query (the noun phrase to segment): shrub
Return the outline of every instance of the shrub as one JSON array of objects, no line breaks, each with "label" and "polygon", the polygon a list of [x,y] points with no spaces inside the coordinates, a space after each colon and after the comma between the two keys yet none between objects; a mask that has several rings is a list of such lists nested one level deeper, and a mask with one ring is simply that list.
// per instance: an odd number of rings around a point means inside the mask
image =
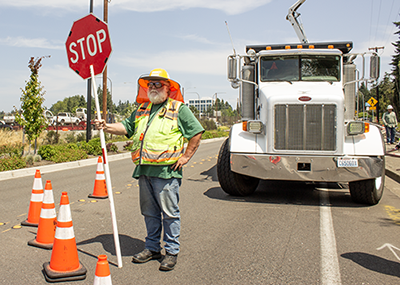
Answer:
[{"label": "shrub", "polygon": [[86,141],[86,133],[81,132],[79,133],[78,134],[76,138],[76,141],[79,142]]},{"label": "shrub", "polygon": [[56,150],[55,146],[49,145],[43,145],[39,147],[38,154],[45,160],[51,160],[52,157],[56,154]]},{"label": "shrub", "polygon": [[73,161],[84,159],[88,157],[87,153],[83,150],[79,149],[75,149],[67,147],[59,146],[57,151],[56,153],[50,160],[56,163],[64,162]]},{"label": "shrub", "polygon": [[33,165],[34,159],[33,155],[27,155],[26,157],[25,155],[25,160],[27,165]]},{"label": "shrub", "polygon": [[100,138],[93,138],[87,143],[93,148],[91,152],[87,154],[96,155],[101,155],[102,153]]},{"label": "shrub", "polygon": [[59,142],[60,136],[61,135],[56,132],[52,130],[50,131],[48,131],[48,132],[45,139],[44,143],[47,144],[58,144]]},{"label": "shrub", "polygon": [[205,130],[216,130],[217,128],[217,126],[213,120],[209,120],[205,119],[200,121],[201,124]]},{"label": "shrub", "polygon": [[118,153],[119,151],[118,152],[118,147],[113,143],[107,143],[106,146],[107,152],[114,152]]},{"label": "shrub", "polygon": [[125,145],[122,147],[126,150],[131,150],[133,143],[132,141],[127,141]]},{"label": "shrub", "polygon": [[0,147],[0,157],[6,155],[10,156],[11,157],[13,156],[20,157],[22,156],[22,152],[24,148],[24,145],[21,143],[16,143],[12,144],[2,145]]},{"label": "shrub", "polygon": [[0,161],[0,171],[5,171],[19,169],[26,167],[26,163],[24,159],[20,157],[14,156],[6,158],[1,158]]},{"label": "shrub", "polygon": [[68,143],[75,143],[76,141],[76,139],[74,133],[68,133],[65,138],[65,141]]}]

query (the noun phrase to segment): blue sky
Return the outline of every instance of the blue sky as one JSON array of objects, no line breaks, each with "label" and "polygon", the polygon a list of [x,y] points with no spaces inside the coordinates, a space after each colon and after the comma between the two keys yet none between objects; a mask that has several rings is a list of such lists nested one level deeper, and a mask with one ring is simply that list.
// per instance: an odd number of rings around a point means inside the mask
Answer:
[{"label": "blue sky", "polygon": [[[236,51],[243,54],[246,44],[295,43],[299,41],[290,23],[285,19],[289,8],[297,0],[175,0],[167,1],[151,0],[111,0],[109,4],[109,28],[113,51],[108,64],[108,76],[112,84],[113,103],[135,100],[137,79],[141,74],[148,74],[153,68],[165,68],[172,78],[180,83],[184,90],[186,100],[201,97],[212,97],[215,93],[235,107],[239,90],[232,89],[226,78],[226,57],[232,53],[232,47],[225,23],[227,20]],[[0,47],[1,53],[0,76],[0,111],[10,112],[14,106],[20,107],[21,90],[29,78],[28,62],[31,57],[52,56],[41,61],[43,65],[39,72],[39,79],[46,92],[44,105],[48,108],[57,101],[76,95],[86,95],[87,83],[69,68],[66,54],[65,43],[73,22],[89,14],[89,0],[0,0]],[[400,21],[400,0],[308,0],[298,9],[309,42],[344,41],[353,41],[353,52],[366,52],[369,47],[384,46],[384,51],[380,50],[382,74],[391,70],[390,62],[394,51],[391,43],[396,41],[394,21]],[[94,14],[103,20],[103,1],[94,0]],[[96,81],[97,85],[101,84],[100,76]]]}]

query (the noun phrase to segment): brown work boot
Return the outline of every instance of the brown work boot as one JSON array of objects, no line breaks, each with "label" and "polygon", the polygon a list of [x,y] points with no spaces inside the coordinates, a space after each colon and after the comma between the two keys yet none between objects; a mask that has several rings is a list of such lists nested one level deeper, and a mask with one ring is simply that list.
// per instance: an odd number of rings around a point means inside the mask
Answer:
[{"label": "brown work boot", "polygon": [[144,249],[143,251],[134,255],[132,259],[132,262],[137,263],[144,263],[149,261],[153,259],[160,259],[162,255],[160,254],[162,253],[158,252],[151,251],[148,249]]},{"label": "brown work boot", "polygon": [[159,270],[164,271],[168,271],[173,270],[176,264],[177,260],[177,254],[175,255],[171,255],[173,254],[166,253],[166,254],[160,265]]}]

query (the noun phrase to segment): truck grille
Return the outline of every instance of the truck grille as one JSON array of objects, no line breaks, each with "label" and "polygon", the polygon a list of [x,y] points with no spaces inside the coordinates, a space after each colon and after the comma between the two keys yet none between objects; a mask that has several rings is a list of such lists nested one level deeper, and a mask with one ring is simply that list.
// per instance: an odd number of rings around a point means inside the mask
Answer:
[{"label": "truck grille", "polygon": [[327,151],[332,151],[336,150],[336,105],[312,105],[284,104],[275,105],[275,149],[280,150],[294,150]]}]

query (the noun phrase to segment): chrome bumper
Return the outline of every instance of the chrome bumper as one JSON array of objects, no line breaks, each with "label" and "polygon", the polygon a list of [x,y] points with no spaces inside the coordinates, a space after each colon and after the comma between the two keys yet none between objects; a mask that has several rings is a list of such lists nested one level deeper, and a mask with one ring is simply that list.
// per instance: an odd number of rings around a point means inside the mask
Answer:
[{"label": "chrome bumper", "polygon": [[380,177],[384,174],[385,161],[384,156],[378,157],[350,157],[358,159],[358,167],[337,167],[337,157],[329,156],[330,157],[314,156],[277,156],[268,155],[231,153],[231,170],[237,173],[262,179],[279,180],[307,181],[324,182],[347,182],[356,181]]}]

